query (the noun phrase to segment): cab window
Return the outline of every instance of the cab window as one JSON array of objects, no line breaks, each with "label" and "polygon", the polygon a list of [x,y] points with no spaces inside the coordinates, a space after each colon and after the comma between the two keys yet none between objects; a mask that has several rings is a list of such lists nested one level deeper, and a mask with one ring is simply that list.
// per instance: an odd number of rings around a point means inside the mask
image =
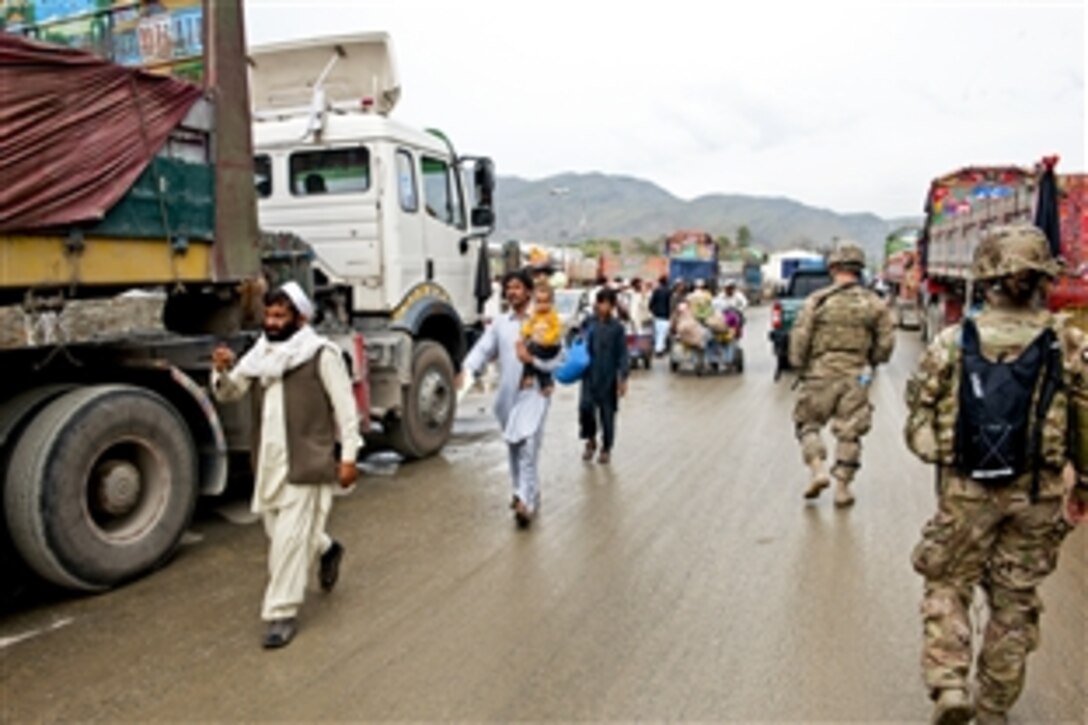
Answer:
[{"label": "cab window", "polygon": [[254,157],[254,179],[255,187],[258,198],[265,199],[272,195],[272,171],[271,158],[267,155],[263,154]]},{"label": "cab window", "polygon": [[456,180],[454,171],[446,161],[424,156],[421,161],[423,177],[424,195],[427,213],[434,218],[447,224],[459,228],[464,228],[464,216],[459,185]]},{"label": "cab window", "polygon": [[396,166],[400,205],[402,210],[406,212],[418,212],[418,199],[414,158],[408,150],[398,150],[396,157]]},{"label": "cab window", "polygon": [[367,191],[370,186],[370,160],[368,150],[364,147],[345,148],[298,152],[291,155],[289,164],[291,194],[298,196],[359,193]]}]

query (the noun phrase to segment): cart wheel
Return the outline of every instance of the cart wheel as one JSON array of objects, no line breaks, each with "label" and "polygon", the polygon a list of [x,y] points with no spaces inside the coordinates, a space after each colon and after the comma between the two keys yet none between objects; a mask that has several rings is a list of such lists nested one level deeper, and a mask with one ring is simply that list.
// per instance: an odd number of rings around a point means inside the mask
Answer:
[{"label": "cart wheel", "polygon": [[675,360],[670,360],[670,371],[673,373],[677,373],[679,369],[679,363]]},{"label": "cart wheel", "polygon": [[651,354],[645,357],[644,361],[645,369],[649,371],[653,366],[653,355]]},{"label": "cart wheel", "polygon": [[736,370],[738,374],[743,374],[745,365],[744,358],[744,353],[743,349],[738,349],[736,353]]}]

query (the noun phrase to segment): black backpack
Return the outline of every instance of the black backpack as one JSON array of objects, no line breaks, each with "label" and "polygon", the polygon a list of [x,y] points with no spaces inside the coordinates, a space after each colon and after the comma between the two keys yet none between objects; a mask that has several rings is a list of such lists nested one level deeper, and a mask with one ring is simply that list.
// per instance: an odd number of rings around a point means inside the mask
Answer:
[{"label": "black backpack", "polygon": [[983,357],[978,329],[972,319],[965,319],[962,325],[962,367],[956,435],[956,468],[964,475],[984,485],[997,488],[1007,485],[1025,473],[1033,472],[1032,498],[1037,497],[1041,464],[1042,432],[1047,414],[1061,383],[1062,359],[1057,337],[1052,329],[1045,329],[1014,361],[992,362]]}]

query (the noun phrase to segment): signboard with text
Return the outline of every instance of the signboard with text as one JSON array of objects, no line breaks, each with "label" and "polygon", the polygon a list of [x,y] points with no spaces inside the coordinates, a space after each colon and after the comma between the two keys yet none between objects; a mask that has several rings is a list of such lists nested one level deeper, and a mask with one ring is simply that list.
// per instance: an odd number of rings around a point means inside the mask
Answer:
[{"label": "signboard with text", "polygon": [[0,0],[0,30],[19,34],[41,41],[86,50],[123,65],[143,68],[152,72],[173,75],[198,83],[204,80],[204,8],[201,0]]}]

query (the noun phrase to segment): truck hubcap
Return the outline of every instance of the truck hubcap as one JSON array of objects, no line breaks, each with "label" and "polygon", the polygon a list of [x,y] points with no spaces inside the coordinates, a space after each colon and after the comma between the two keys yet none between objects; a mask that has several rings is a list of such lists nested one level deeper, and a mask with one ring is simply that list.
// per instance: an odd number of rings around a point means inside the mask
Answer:
[{"label": "truck hubcap", "polygon": [[170,472],[166,463],[154,449],[144,441],[128,440],[111,446],[100,455],[92,467],[87,483],[87,511],[91,524],[101,537],[116,543],[137,539],[155,526],[166,510],[170,487]]},{"label": "truck hubcap", "polygon": [[446,423],[450,415],[452,406],[452,396],[450,388],[440,372],[431,369],[425,375],[420,384],[418,397],[420,418],[425,425],[432,428],[440,428]]},{"label": "truck hubcap", "polygon": [[100,465],[97,472],[97,498],[102,511],[113,516],[122,516],[131,512],[138,502],[142,485],[139,468],[127,461],[117,460],[107,460]]}]

